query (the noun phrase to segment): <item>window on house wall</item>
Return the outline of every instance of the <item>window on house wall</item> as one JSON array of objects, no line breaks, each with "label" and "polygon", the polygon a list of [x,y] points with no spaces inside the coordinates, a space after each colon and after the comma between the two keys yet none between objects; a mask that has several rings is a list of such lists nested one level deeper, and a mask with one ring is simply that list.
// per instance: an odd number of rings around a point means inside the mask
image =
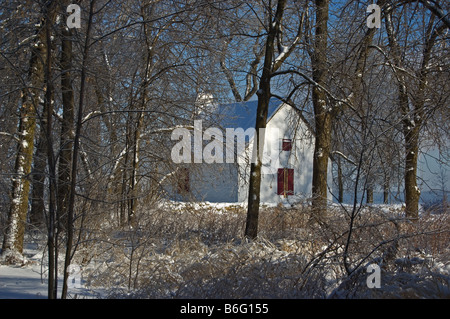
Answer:
[{"label": "window on house wall", "polygon": [[179,171],[177,183],[177,190],[179,194],[188,193],[190,190],[190,182],[189,169],[187,168],[180,168]]},{"label": "window on house wall", "polygon": [[282,142],[282,150],[285,151],[291,151],[292,147],[292,140],[290,139],[283,139]]},{"label": "window on house wall", "polygon": [[294,194],[294,169],[284,168],[279,168],[277,174],[278,187],[277,188],[277,194],[286,197]]}]

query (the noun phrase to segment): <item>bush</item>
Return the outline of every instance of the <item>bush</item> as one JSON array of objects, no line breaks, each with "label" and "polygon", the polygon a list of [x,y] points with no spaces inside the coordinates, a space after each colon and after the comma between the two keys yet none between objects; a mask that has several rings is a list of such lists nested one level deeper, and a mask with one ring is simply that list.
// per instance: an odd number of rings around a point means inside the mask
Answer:
[{"label": "bush", "polygon": [[[292,207],[264,207],[260,216],[260,237],[253,242],[242,238],[247,211],[241,206],[208,205],[204,204],[165,205],[137,215],[138,227],[130,228],[105,227],[93,237],[103,240],[91,240],[82,245],[76,256],[80,263],[85,262],[84,275],[91,287],[102,287],[108,290],[107,298],[334,298],[439,298],[448,297],[449,285],[448,231],[449,221],[448,214],[422,216],[420,222],[413,224],[403,218],[400,209],[374,206],[363,208],[354,220],[354,224],[349,242],[349,208],[335,206],[329,210],[325,221],[312,220],[310,208],[306,206]],[[382,266],[382,289],[369,289],[366,284],[368,264],[375,261]]]}]

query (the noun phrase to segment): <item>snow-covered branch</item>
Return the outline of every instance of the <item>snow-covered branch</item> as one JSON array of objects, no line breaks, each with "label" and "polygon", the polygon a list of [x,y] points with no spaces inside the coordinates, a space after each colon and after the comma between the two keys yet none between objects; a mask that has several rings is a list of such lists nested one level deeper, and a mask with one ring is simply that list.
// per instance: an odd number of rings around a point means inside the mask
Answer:
[{"label": "snow-covered branch", "polygon": [[332,154],[335,154],[340,156],[348,162],[356,166],[357,166],[357,164],[349,158],[346,155],[339,151],[333,151]]},{"label": "snow-covered branch", "polygon": [[305,18],[305,14],[303,11],[300,21],[297,34],[295,38],[292,43],[288,46],[286,46],[282,44],[280,39],[278,40],[279,42],[279,46],[280,50],[279,54],[275,59],[273,65],[273,71],[275,71],[279,69],[282,64],[290,55],[294,50],[300,41],[302,37],[303,32],[302,32],[304,20]]},{"label": "snow-covered branch", "polygon": [[83,124],[90,119],[96,115],[99,115],[103,113],[99,111],[94,111],[92,112],[91,112],[85,116],[82,120],[82,124]]},{"label": "snow-covered branch", "polygon": [[350,103],[354,93],[350,93],[345,99],[342,99],[337,97],[322,85],[313,80],[312,78],[302,72],[296,70],[290,69],[288,70],[280,71],[272,73],[272,77],[280,75],[288,74],[290,73],[298,75],[302,77],[310,84],[317,87],[325,92],[329,98],[336,102],[338,106],[345,105],[354,110],[354,106]]},{"label": "snow-covered branch", "polygon": [[20,142],[20,139],[16,136],[12,134],[5,132],[0,132],[0,135],[7,136],[13,138],[16,142]]},{"label": "snow-covered branch", "polygon": [[182,128],[192,130],[194,130],[194,126],[188,125],[177,125],[172,127],[162,128],[156,129],[145,132],[143,135],[144,136],[152,134],[161,133],[166,133],[171,132],[176,129]]},{"label": "snow-covered branch", "polygon": [[178,172],[180,168],[178,166],[175,170],[166,174],[160,179],[159,183],[160,185],[163,184],[164,181],[172,176],[173,176]]}]

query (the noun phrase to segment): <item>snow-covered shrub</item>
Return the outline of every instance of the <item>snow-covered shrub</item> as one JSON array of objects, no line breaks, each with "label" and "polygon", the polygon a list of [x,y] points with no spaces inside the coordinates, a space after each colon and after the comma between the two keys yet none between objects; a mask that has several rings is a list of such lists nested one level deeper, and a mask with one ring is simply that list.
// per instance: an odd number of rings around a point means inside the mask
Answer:
[{"label": "snow-covered shrub", "polygon": [[[102,227],[90,235],[89,247],[80,250],[75,259],[83,255],[91,255],[84,268],[86,281],[92,287],[101,287],[107,289],[109,298],[351,298],[397,298],[446,297],[448,293],[449,274],[448,241],[449,219],[447,215],[423,216],[419,223],[413,224],[404,219],[400,211],[375,206],[363,208],[354,220],[350,237],[350,207],[332,207],[322,221],[312,218],[309,207],[266,207],[261,210],[258,241],[248,241],[242,237],[246,216],[246,208],[236,205],[232,207],[202,203],[192,204],[169,205],[142,212],[136,216],[137,226],[132,228]],[[366,267],[373,259],[380,263],[382,288],[369,289],[366,282],[367,276]]]},{"label": "snow-covered shrub", "polygon": [[415,257],[398,259],[394,262],[398,267],[393,271],[387,271],[385,267],[381,267],[380,288],[369,288],[367,284],[367,277],[366,268],[362,267],[343,280],[339,287],[331,293],[330,298],[363,299],[375,298],[378,299],[420,299],[424,298],[445,299],[450,298],[450,275],[448,271],[443,272],[435,271],[428,266],[426,260]]}]

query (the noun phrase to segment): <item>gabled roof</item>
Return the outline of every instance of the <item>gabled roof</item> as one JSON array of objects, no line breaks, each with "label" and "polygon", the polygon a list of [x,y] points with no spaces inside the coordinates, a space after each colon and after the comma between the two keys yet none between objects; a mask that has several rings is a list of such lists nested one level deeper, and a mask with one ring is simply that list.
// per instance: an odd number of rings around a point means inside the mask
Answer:
[{"label": "gabled roof", "polygon": [[[245,130],[249,128],[254,128],[256,121],[256,116],[258,101],[254,99],[254,101],[239,102],[235,103],[220,105],[218,111],[220,117],[219,121],[223,129],[224,128],[241,128]],[[280,99],[272,98],[269,103],[269,107],[268,112],[267,121],[269,121],[283,103]]]}]

